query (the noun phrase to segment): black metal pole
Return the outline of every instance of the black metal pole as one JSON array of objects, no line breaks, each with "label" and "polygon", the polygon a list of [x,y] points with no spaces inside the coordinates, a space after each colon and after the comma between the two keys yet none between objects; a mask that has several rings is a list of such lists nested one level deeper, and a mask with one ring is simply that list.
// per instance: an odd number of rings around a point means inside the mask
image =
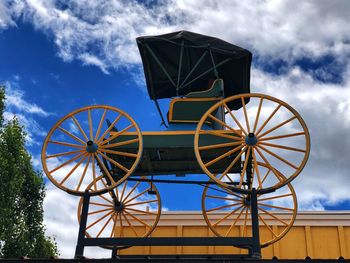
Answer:
[{"label": "black metal pole", "polygon": [[83,197],[83,202],[80,221],[78,239],[75,254],[75,258],[78,259],[84,257],[84,245],[85,233],[87,221],[88,211],[89,207],[90,193],[87,191],[85,191]]},{"label": "black metal pole", "polygon": [[250,257],[260,259],[261,257],[261,248],[259,234],[259,225],[258,210],[257,197],[257,193],[255,188],[253,188],[251,194],[250,198],[251,208],[252,231],[252,245],[250,251]]},{"label": "black metal pole", "polygon": [[114,258],[118,258],[118,248],[117,247],[113,247],[112,249],[111,258],[113,259]]}]

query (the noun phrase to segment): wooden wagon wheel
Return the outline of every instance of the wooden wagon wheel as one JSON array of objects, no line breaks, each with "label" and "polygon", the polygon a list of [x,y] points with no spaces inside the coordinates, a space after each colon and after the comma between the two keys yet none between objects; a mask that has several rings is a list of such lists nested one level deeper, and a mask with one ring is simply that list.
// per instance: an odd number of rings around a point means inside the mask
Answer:
[{"label": "wooden wagon wheel", "polygon": [[[217,236],[226,237],[235,236],[246,237],[251,236],[251,215],[249,195],[233,192],[218,186],[207,185],[203,192],[202,199],[202,210],[205,220],[210,228]],[[281,188],[270,194],[258,195],[257,200],[258,212],[260,231],[260,243],[263,248],[281,239],[291,228],[295,220],[297,212],[297,200],[295,192],[290,182],[287,187]],[[266,172],[272,172],[266,164],[258,163],[260,169]],[[263,233],[262,227],[265,228]]]},{"label": "wooden wagon wheel", "polygon": [[[90,238],[107,237],[147,237],[153,232],[159,220],[161,213],[161,202],[159,193],[154,184],[148,182],[134,181],[127,180],[115,188],[103,194],[90,197],[88,216],[85,235]],[[106,179],[102,176],[90,184],[87,189],[93,188],[94,184],[106,186]],[[80,222],[83,197],[80,200],[78,208],[78,221]],[[112,247],[115,248],[127,248],[124,246]]]},{"label": "wooden wagon wheel", "polygon": [[[139,128],[135,121],[127,114],[121,110],[113,107],[101,105],[83,107],[67,115],[58,121],[49,132],[44,142],[41,155],[42,162],[44,171],[50,180],[59,188],[71,194],[78,195],[83,195],[87,185],[96,179],[102,172],[108,180],[108,184],[99,188],[95,185],[90,189],[91,194],[98,194],[108,190],[112,189],[124,181],[136,168],[140,160],[142,153],[142,136]],[[127,131],[134,131],[133,135],[129,135],[127,140],[121,139],[123,134]],[[132,145],[129,150],[118,150],[118,147],[122,147],[127,148]],[[123,160],[130,165],[125,167]],[[109,133],[114,132],[111,137]]]},{"label": "wooden wagon wheel", "polygon": [[[230,187],[242,193],[248,193],[253,187],[259,188],[260,193],[273,189],[277,189],[291,182],[303,169],[307,161],[310,150],[310,136],[305,123],[299,114],[290,106],[286,103],[273,97],[261,94],[242,94],[223,99],[208,110],[203,116],[197,126],[194,143],[195,153],[199,164],[205,173],[212,179],[225,188]],[[259,170],[258,162],[264,163],[272,170],[262,188],[263,176]],[[226,142],[209,145],[205,142],[205,138],[208,134]],[[223,128],[218,130],[208,130],[205,126],[208,121]],[[228,105],[236,105],[241,106],[237,111],[231,111]],[[224,120],[219,119],[217,112],[224,112]],[[205,159],[209,150],[213,154],[211,159]],[[239,172],[232,170],[239,165]],[[222,168],[218,173],[217,167]],[[246,184],[249,188],[243,188]]]}]

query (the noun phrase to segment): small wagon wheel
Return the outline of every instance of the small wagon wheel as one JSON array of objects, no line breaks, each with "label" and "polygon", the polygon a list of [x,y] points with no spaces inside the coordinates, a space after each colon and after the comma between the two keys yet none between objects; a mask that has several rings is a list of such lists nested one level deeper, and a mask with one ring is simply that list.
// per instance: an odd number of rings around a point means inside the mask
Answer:
[{"label": "small wagon wheel", "polygon": [[[202,211],[206,222],[215,235],[223,237],[235,236],[246,237],[251,236],[251,215],[249,195],[247,194],[236,193],[217,186],[207,185],[203,192],[202,199]],[[281,239],[291,228],[295,220],[297,212],[297,200],[295,192],[291,184],[288,184],[287,187],[281,188],[270,194],[258,195],[257,200],[259,224],[260,228],[260,243],[263,248]],[[260,169],[271,173],[271,171],[266,164],[258,163]],[[265,231],[261,232],[261,227],[265,227]]]},{"label": "small wagon wheel", "polygon": [[[260,193],[279,188],[291,182],[303,169],[307,161],[310,150],[310,136],[305,123],[299,114],[290,106],[286,103],[273,97],[261,94],[242,94],[223,99],[208,110],[203,116],[197,126],[194,143],[195,153],[199,164],[204,172],[212,179],[225,188],[230,187],[242,193],[248,193],[253,187],[258,188]],[[259,170],[258,162],[264,163],[272,170],[262,188],[263,176]],[[209,130],[205,127],[209,121],[216,127],[221,127],[221,129]],[[220,142],[208,144],[208,135]],[[231,110],[232,105],[239,109],[235,111]],[[220,119],[220,114],[225,117]],[[242,187],[248,184],[247,188]]]},{"label": "small wagon wheel", "polygon": [[[50,180],[59,188],[71,194],[78,195],[83,195],[86,188],[102,172],[108,182],[106,186],[99,188],[95,184],[90,190],[92,194],[98,194],[108,190],[112,189],[124,181],[136,168],[140,160],[142,153],[142,136],[139,128],[135,121],[127,114],[121,110],[113,107],[101,105],[83,107],[67,115],[58,121],[49,132],[44,142],[41,155],[42,162],[44,171]],[[132,135],[124,136],[129,130]],[[107,122],[107,127],[103,124]],[[120,150],[122,146],[124,150]]]},{"label": "small wagon wheel", "polygon": [[[90,198],[88,215],[85,235],[90,238],[107,237],[147,237],[153,232],[159,220],[161,213],[161,202],[159,192],[153,184],[148,182],[134,181],[127,180],[115,188],[107,192],[100,195],[95,195]],[[106,186],[106,179],[102,176],[92,183],[87,188],[88,190],[95,186],[94,184]],[[83,196],[80,200],[78,208],[78,221],[80,222],[83,199]],[[124,246],[118,246],[112,248],[127,248]]]}]

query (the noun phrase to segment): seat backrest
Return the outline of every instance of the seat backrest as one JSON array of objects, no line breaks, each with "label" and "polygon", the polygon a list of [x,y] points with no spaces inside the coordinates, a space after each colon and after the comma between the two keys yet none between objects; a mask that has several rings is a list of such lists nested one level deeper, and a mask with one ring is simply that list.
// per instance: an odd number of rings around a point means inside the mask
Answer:
[{"label": "seat backrest", "polygon": [[224,88],[222,79],[217,79],[215,80],[210,80],[209,82],[208,89],[203,91],[191,92],[189,93],[184,97],[189,98],[208,98],[219,97],[223,97],[223,90]]},{"label": "seat backrest", "polygon": [[[192,92],[188,94],[183,98],[175,98],[171,100],[167,117],[169,123],[198,123],[201,118],[209,108],[222,99],[223,93],[223,83],[222,79],[216,79],[212,84],[210,88],[204,91],[196,92]],[[219,118],[222,119],[221,113],[215,113],[220,115]]]}]

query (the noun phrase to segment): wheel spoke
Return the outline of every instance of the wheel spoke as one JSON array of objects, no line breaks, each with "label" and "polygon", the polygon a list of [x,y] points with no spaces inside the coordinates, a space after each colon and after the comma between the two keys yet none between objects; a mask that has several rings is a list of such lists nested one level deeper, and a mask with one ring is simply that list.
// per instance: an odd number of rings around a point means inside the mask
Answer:
[{"label": "wheel spoke", "polygon": [[287,146],[276,144],[268,143],[264,142],[260,142],[257,144],[262,145],[278,148],[288,150],[300,152],[304,153],[307,151],[302,149]]},{"label": "wheel spoke", "polygon": [[104,154],[100,151],[97,152],[104,158],[112,163],[125,172],[128,173],[130,170],[125,167],[116,161],[110,158],[106,155]]},{"label": "wheel spoke", "polygon": [[77,168],[88,156],[88,155],[86,152],[79,161],[70,171],[61,181],[59,184],[61,185],[64,184],[64,183],[73,173]]},{"label": "wheel spoke", "polygon": [[140,140],[137,138],[135,139],[133,139],[129,140],[116,143],[104,145],[100,147],[102,148],[108,148],[117,147],[130,144],[138,142]]},{"label": "wheel spoke", "polygon": [[85,143],[87,142],[85,142],[76,136],[66,130],[60,126],[58,126],[58,129],[75,140],[79,142],[83,145],[87,144]]},{"label": "wheel spoke", "polygon": [[233,203],[235,204],[231,204],[217,207],[207,210],[206,211],[207,213],[218,210],[225,208],[226,208],[239,205],[242,203]]},{"label": "wheel spoke", "polygon": [[85,165],[83,173],[80,178],[77,188],[74,190],[79,191],[81,185],[85,177],[87,169],[89,166],[91,158],[91,155],[89,155],[89,157]]},{"label": "wheel spoke", "polygon": [[[266,173],[262,180],[262,185],[264,183],[271,170],[270,168]],[[258,189],[260,189],[263,187],[260,188],[259,186]]]},{"label": "wheel spoke", "polygon": [[215,226],[219,224],[223,221],[227,219],[229,217],[235,213],[244,206],[242,205],[240,205],[240,206],[226,215],[225,216],[214,223],[213,222],[212,226]]},{"label": "wheel spoke", "polygon": [[223,132],[228,130],[200,130],[200,134],[208,134],[213,135],[218,137],[227,138],[236,141],[242,141],[242,134],[237,133],[240,131],[237,131],[235,136],[229,135],[226,133]]},{"label": "wheel spoke", "polygon": [[104,212],[107,211],[109,211],[113,209],[113,207],[109,207],[109,208],[98,210],[87,213],[89,214],[87,215],[91,215]]},{"label": "wheel spoke", "polygon": [[255,120],[254,126],[253,129],[253,133],[255,134],[257,126],[259,121],[260,113],[262,106],[262,105],[264,98],[260,98],[260,100],[257,113]]},{"label": "wheel spoke", "polygon": [[116,215],[115,213],[111,214],[113,215],[113,227],[111,232],[110,237],[115,237],[116,235],[115,234],[116,224],[117,220]]},{"label": "wheel spoke", "polygon": [[[95,162],[95,155],[92,155],[92,172],[93,176],[94,188],[95,192],[97,189],[96,181],[96,177]],[[106,184],[105,186],[104,182],[102,178],[101,181],[104,185],[106,188]]]},{"label": "wheel spoke", "polygon": [[79,130],[86,140],[87,141],[89,140],[86,134],[80,125],[77,119],[73,116],[71,116],[71,118],[75,124],[78,128]]},{"label": "wheel spoke", "polygon": [[[229,191],[231,192],[228,192],[226,193],[234,196],[242,200],[243,198],[243,196],[241,196],[236,193]],[[220,190],[214,188],[212,189],[220,192],[224,192],[221,190]]]},{"label": "wheel spoke", "polygon": [[126,205],[126,207],[134,206],[137,205],[151,203],[158,202],[158,200],[156,199],[152,200],[151,200],[139,202]]},{"label": "wheel spoke", "polygon": [[247,153],[245,157],[245,159],[242,171],[241,170],[240,181],[238,187],[239,188],[241,188],[243,183],[244,176],[246,172],[249,158],[250,156],[251,147],[249,146],[248,145]]},{"label": "wheel spoke", "polygon": [[104,196],[102,195],[97,196],[99,197],[107,202],[111,203],[113,207],[114,203],[113,202]]},{"label": "wheel spoke", "polygon": [[50,171],[49,172],[49,173],[53,173],[59,169],[60,169],[66,165],[72,162],[85,155],[87,153],[83,152],[82,153],[65,162],[57,167]]},{"label": "wheel spoke", "polygon": [[122,214],[128,224],[129,225],[136,236],[136,237],[140,237],[139,236],[136,230],[133,225],[132,225],[128,219],[123,212]]},{"label": "wheel spoke", "polygon": [[205,150],[221,148],[225,147],[241,145],[243,143],[241,142],[232,142],[230,143],[224,143],[211,145],[205,146],[201,146],[197,148],[200,150]]},{"label": "wheel spoke", "polygon": [[224,122],[220,120],[211,114],[209,114],[208,117],[217,122],[221,125],[232,131],[234,133],[238,135],[239,136],[241,136],[238,131],[234,129],[230,126],[228,125]]},{"label": "wheel spoke", "polygon": [[231,117],[243,133],[247,136],[248,134],[243,127],[239,121],[232,113],[230,109],[226,104],[227,103],[223,103],[224,106],[228,112]]},{"label": "wheel spoke", "polygon": [[89,108],[88,113],[88,120],[89,124],[90,136],[90,140],[93,141],[94,135],[93,137],[93,132],[92,123],[91,112]]},{"label": "wheel spoke", "polygon": [[205,197],[216,199],[227,200],[240,202],[242,201],[242,197],[241,200],[233,198],[224,197],[211,195],[206,195]]},{"label": "wheel spoke", "polygon": [[236,224],[238,220],[242,214],[246,209],[246,207],[243,207],[243,208],[240,212],[237,217],[234,221],[230,226],[228,230],[225,235],[225,237],[227,237],[229,233],[230,233],[232,229]]},{"label": "wheel spoke", "polygon": [[258,203],[259,205],[268,207],[273,208],[284,210],[289,211],[294,211],[294,209],[285,207],[277,206],[268,204],[262,203],[258,201]]},{"label": "wheel spoke", "polygon": [[131,208],[127,206],[126,208],[125,206],[125,210],[136,212],[150,215],[157,215],[157,213],[146,211],[141,210],[137,209]]},{"label": "wheel spoke", "polygon": [[84,147],[85,146],[70,143],[57,141],[50,140],[47,142],[59,145],[67,146],[70,147],[83,149]]},{"label": "wheel spoke", "polygon": [[274,157],[288,165],[296,170],[299,168],[293,164],[285,159],[274,153],[264,147],[260,145],[257,145],[257,147],[261,148],[263,150]]},{"label": "wheel spoke", "polygon": [[90,202],[90,205],[94,205],[98,206],[109,207],[113,208],[113,205],[104,204],[95,202]]},{"label": "wheel spoke", "polygon": [[119,155],[129,157],[137,158],[138,155],[133,153],[124,152],[111,150],[105,149],[99,149],[99,151],[109,153],[116,155]]},{"label": "wheel spoke", "polygon": [[122,202],[126,201],[131,194],[137,187],[141,182],[142,181],[138,181],[128,193],[125,198],[120,201]]},{"label": "wheel spoke", "polygon": [[[120,196],[120,200],[123,200],[123,197],[126,189],[127,183],[125,180],[124,185]],[[118,191],[117,188],[116,191]]]},{"label": "wheel spoke", "polygon": [[140,193],[134,196],[130,199],[125,201],[124,204],[125,205],[139,197],[151,189],[149,188],[146,189]]},{"label": "wheel spoke", "polygon": [[119,113],[119,114],[116,118],[107,129],[97,141],[96,144],[100,144],[100,143],[111,130],[120,119],[122,116],[123,115]]},{"label": "wheel spoke", "polygon": [[257,135],[258,139],[266,135],[279,128],[292,121],[298,117],[294,116],[285,121],[277,125],[263,133],[258,136]]},{"label": "wheel spoke", "polygon": [[271,228],[259,214],[258,216],[261,220],[263,223],[273,235],[273,236],[277,238],[277,236]]},{"label": "wheel spoke", "polygon": [[97,131],[95,135],[94,141],[97,141],[99,135],[104,121],[107,111],[107,109],[104,109],[104,111],[100,120],[99,125]]},{"label": "wheel spoke", "polygon": [[122,130],[118,132],[113,133],[112,136],[111,136],[107,139],[103,141],[102,142],[100,145],[100,146],[104,145],[110,141],[116,138],[122,134],[129,130],[133,127],[135,126],[132,124]]},{"label": "wheel spoke", "polygon": [[246,232],[246,230],[247,220],[249,207],[246,207],[246,209],[245,214],[243,227],[241,236],[244,237]]},{"label": "wheel spoke", "polygon": [[106,227],[112,219],[114,215],[112,214],[109,218],[105,223],[101,229],[96,236],[96,238],[97,238],[102,234]]},{"label": "wheel spoke", "polygon": [[110,173],[104,164],[100,159],[96,153],[94,153],[95,157],[105,173],[111,182],[112,186],[115,182]]},{"label": "wheel spoke", "polygon": [[121,238],[124,234],[124,229],[122,220],[121,215],[121,213],[119,213],[120,225],[120,236]]},{"label": "wheel spoke", "polygon": [[281,198],[285,197],[292,196],[292,193],[288,193],[290,194],[285,194],[276,196],[266,197],[268,198],[263,198],[259,199],[259,201],[263,201],[275,199]]},{"label": "wheel spoke", "polygon": [[279,104],[275,109],[265,121],[259,129],[256,134],[257,137],[260,133],[271,119],[280,108],[282,105],[283,104]]},{"label": "wheel spoke", "polygon": [[111,211],[110,212],[105,214],[104,216],[100,217],[100,218],[89,225],[87,226],[85,230],[87,230],[104,219],[105,218],[114,212],[113,210]]},{"label": "wheel spoke", "polygon": [[238,160],[244,152],[246,148],[246,146],[244,146],[240,152],[230,164],[225,170],[222,174],[218,179],[219,180],[220,180],[224,177],[223,176],[227,175],[227,174],[229,171]]},{"label": "wheel spoke", "polygon": [[54,154],[47,156],[44,158],[46,159],[58,157],[69,155],[75,154],[78,153],[83,152],[83,150],[76,150],[74,151],[66,152]]},{"label": "wheel spoke", "polygon": [[152,227],[137,217],[129,213],[130,212],[125,211],[125,213],[140,223],[149,228],[150,228]]},{"label": "wheel spoke", "polygon": [[243,110],[246,123],[247,128],[247,132],[250,133],[250,127],[249,120],[246,108],[246,105],[243,97],[241,97],[241,101],[243,106]]},{"label": "wheel spoke", "polygon": [[262,182],[259,169],[258,166],[256,156],[254,151],[254,147],[252,151],[253,158],[254,168],[256,172],[259,186],[259,189],[263,188],[262,187]]},{"label": "wheel spoke", "polygon": [[288,134],[284,135],[280,135],[276,136],[267,137],[259,139],[260,143],[261,141],[272,140],[286,138],[292,137],[296,136],[305,135],[305,132],[298,132],[296,133]]},{"label": "wheel spoke", "polygon": [[241,149],[242,147],[243,149],[243,145],[240,145],[235,148],[216,158],[204,164],[205,166],[206,167],[207,167],[215,163],[228,156]]},{"label": "wheel spoke", "polygon": [[[284,181],[273,166],[272,166],[261,152],[257,147],[253,146],[253,147],[258,153],[268,167],[273,173],[280,182],[283,182]],[[264,180],[266,178],[265,176]]]},{"label": "wheel spoke", "polygon": [[277,220],[283,224],[287,226],[289,225],[289,224],[276,216],[264,209],[260,208],[257,208],[262,211],[266,214]]}]

